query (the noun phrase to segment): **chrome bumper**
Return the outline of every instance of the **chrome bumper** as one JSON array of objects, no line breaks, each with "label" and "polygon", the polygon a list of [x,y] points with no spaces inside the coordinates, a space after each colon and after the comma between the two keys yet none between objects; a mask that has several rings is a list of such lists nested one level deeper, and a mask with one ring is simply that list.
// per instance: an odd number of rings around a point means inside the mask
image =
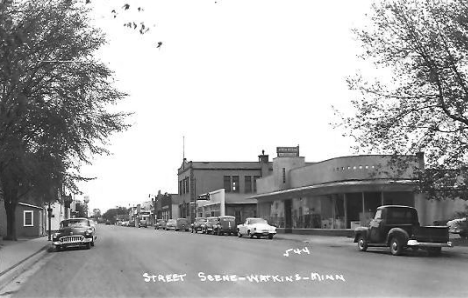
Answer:
[{"label": "chrome bumper", "polygon": [[59,241],[53,241],[53,245],[58,246],[68,246],[79,245],[89,243],[93,241],[93,238],[88,238],[80,236],[66,236],[61,238],[60,237]]},{"label": "chrome bumper", "polygon": [[408,246],[413,247],[411,246],[429,247],[453,247],[453,243],[450,241],[449,241],[445,243],[424,242],[420,242],[416,240],[409,240],[407,243]]}]

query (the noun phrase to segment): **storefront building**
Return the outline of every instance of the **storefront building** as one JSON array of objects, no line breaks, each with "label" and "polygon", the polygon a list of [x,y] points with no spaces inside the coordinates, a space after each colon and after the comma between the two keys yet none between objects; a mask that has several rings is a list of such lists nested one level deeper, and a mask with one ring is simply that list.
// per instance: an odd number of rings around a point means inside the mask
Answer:
[{"label": "storefront building", "polygon": [[[247,217],[252,217],[257,215],[257,201],[249,198],[257,192],[256,185],[256,180],[271,173],[272,169],[272,164],[268,159],[269,157],[262,152],[258,157],[258,161],[246,162],[195,162],[184,159],[182,164],[178,170],[179,208],[180,217],[184,217],[192,221],[198,216],[220,216],[222,211],[227,215],[235,216],[237,222],[241,222]],[[221,208],[220,205],[213,202],[207,202],[207,206],[201,209],[198,200],[200,195],[223,189],[225,196],[225,208]]]},{"label": "storefront building", "polygon": [[302,233],[317,229],[324,230],[350,230],[356,227],[368,224],[378,206],[389,204],[398,204],[416,207],[424,206],[424,195],[415,192],[418,181],[416,177],[416,170],[424,167],[424,158],[422,154],[404,156],[372,155],[347,156],[334,158],[320,162],[312,163],[306,163],[304,157],[299,156],[298,147],[277,147],[278,157],[273,159],[273,174],[257,180],[257,195],[251,197],[257,200],[258,204],[257,208],[258,216],[267,219],[270,223],[287,232]]}]

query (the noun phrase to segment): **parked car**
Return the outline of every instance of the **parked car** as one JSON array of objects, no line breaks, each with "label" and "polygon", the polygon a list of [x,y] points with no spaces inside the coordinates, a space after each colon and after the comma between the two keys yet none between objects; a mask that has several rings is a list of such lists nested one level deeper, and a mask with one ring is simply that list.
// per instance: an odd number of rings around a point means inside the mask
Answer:
[{"label": "parked car", "polygon": [[269,225],[265,219],[261,218],[247,218],[244,223],[237,226],[238,236],[241,237],[244,235],[250,236],[250,238],[256,237],[259,238],[262,236],[265,236],[272,240],[276,232],[276,227]]},{"label": "parked car", "polygon": [[190,225],[188,219],[184,218],[178,218],[176,221],[176,231],[190,231]]},{"label": "parked car", "polygon": [[155,226],[154,228],[158,230],[159,229],[166,229],[166,220],[162,219],[158,219],[156,222]]},{"label": "parked car", "polygon": [[213,227],[213,234],[217,235],[221,235],[220,236],[224,234],[233,235],[237,234],[237,227],[235,223],[235,217],[233,216],[221,216],[217,218],[219,219]]},{"label": "parked car", "polygon": [[449,232],[454,234],[458,234],[461,238],[466,239],[468,238],[468,223],[467,218],[458,218],[460,219],[455,219],[448,221],[446,225],[449,227]]},{"label": "parked car", "polygon": [[129,223],[129,221],[122,221],[121,226],[123,226],[128,227]]},{"label": "parked car", "polygon": [[209,234],[213,233],[213,226],[219,221],[218,217],[208,217],[205,226],[204,233]]},{"label": "parked car", "polygon": [[138,222],[138,226],[139,228],[142,227],[147,228],[148,222],[147,220],[139,220]]},{"label": "parked car", "polygon": [[195,232],[196,234],[199,230],[200,231],[204,233],[204,229],[207,221],[206,217],[196,217],[194,223],[191,224],[191,232],[193,233]]},{"label": "parked car", "polygon": [[177,223],[176,219],[169,219],[166,224],[166,228],[164,229],[169,230],[176,230],[177,224]]},{"label": "parked car", "polygon": [[368,247],[389,247],[390,251],[392,255],[400,255],[407,248],[411,248],[415,250],[422,248],[427,250],[430,255],[440,255],[442,247],[451,247],[452,243],[449,240],[448,226],[420,226],[416,209],[408,206],[394,205],[385,205],[377,208],[374,218],[370,223],[368,227],[359,227],[355,229],[355,233],[354,242],[357,243],[359,251],[366,251]]},{"label": "parked car", "polygon": [[127,226],[130,227],[135,227],[135,221],[133,220],[129,220],[129,222]]},{"label": "parked car", "polygon": [[97,239],[95,226],[91,223],[89,219],[85,218],[74,218],[61,221],[60,226],[58,232],[54,233],[52,238],[56,251],[70,247],[78,247],[83,246],[89,249],[90,247],[95,245],[95,240]]}]

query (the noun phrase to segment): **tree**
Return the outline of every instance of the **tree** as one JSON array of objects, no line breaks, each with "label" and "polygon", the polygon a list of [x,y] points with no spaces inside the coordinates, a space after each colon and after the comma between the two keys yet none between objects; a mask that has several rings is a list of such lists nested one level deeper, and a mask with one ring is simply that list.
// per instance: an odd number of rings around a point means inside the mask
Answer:
[{"label": "tree", "polygon": [[33,197],[40,202],[56,201],[63,185],[75,193],[79,193],[76,182],[92,179],[80,176],[80,166],[84,163],[90,164],[92,156],[110,153],[106,148],[108,137],[114,133],[123,131],[129,126],[124,122],[129,113],[109,112],[109,105],[114,105],[127,95],[114,89],[112,79],[113,73],[102,63],[93,57],[94,52],[106,42],[102,32],[91,26],[86,7],[69,0],[10,1],[1,0],[0,5],[0,185],[2,189],[7,213],[7,239],[16,239],[14,211],[19,200],[26,197]]},{"label": "tree", "polygon": [[421,188],[429,193],[429,198],[458,197],[468,200],[466,184],[468,160],[468,84],[467,80],[468,64],[468,0],[449,0],[445,1],[427,0],[384,0],[373,4],[369,27],[354,30],[355,35],[362,46],[363,51],[362,58],[373,62],[375,67],[386,74],[389,69],[391,74],[388,78],[370,80],[361,75],[357,75],[347,80],[351,90],[359,91],[360,96],[351,102],[356,112],[352,115],[345,115],[339,111],[341,118],[338,123],[346,128],[346,134],[354,138],[361,151],[396,154],[406,154],[424,151],[426,159],[426,171],[420,173]]},{"label": "tree", "polygon": [[112,208],[107,210],[102,216],[105,220],[111,222],[113,225],[117,219],[121,219],[120,220],[124,219],[128,219],[128,209],[124,207],[115,207],[117,208]]}]

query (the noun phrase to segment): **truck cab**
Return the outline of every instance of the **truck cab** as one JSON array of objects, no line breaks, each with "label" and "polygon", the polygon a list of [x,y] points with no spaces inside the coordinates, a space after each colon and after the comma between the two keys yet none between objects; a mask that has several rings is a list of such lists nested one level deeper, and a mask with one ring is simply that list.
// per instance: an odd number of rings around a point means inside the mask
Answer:
[{"label": "truck cab", "polygon": [[449,236],[448,227],[430,226],[421,227],[418,218],[417,210],[413,207],[397,205],[385,205],[377,208],[374,219],[371,220],[368,227],[360,227],[355,229],[355,233],[354,242],[357,243],[360,251],[366,251],[368,247],[389,247],[392,255],[400,255],[405,249],[410,247],[415,250],[421,248],[425,249],[432,255],[440,255],[442,247],[451,247],[452,243],[449,240]]}]

